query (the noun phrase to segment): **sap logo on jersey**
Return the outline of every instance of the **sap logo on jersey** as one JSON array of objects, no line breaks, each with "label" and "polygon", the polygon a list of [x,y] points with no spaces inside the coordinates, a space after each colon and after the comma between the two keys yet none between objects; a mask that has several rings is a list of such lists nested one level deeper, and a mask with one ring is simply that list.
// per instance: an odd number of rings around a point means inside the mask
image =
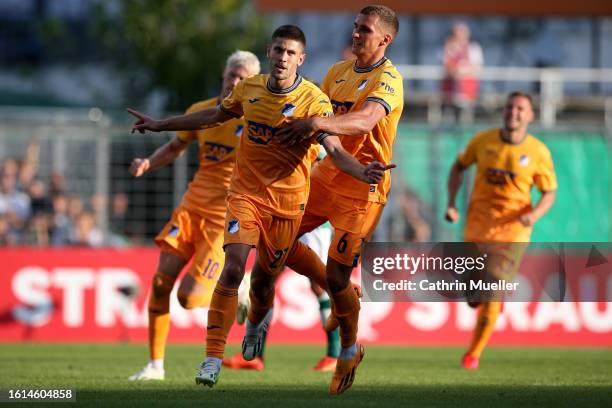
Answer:
[{"label": "sap logo on jersey", "polygon": [[289,117],[293,116],[296,106],[290,103],[286,103],[281,112],[285,117]]},{"label": "sap logo on jersey", "polygon": [[331,100],[331,102],[333,109],[334,114],[339,115],[345,114],[350,111],[351,107],[355,104],[352,102],[344,102],[333,100]]},{"label": "sap logo on jersey", "polygon": [[225,158],[234,151],[234,147],[212,142],[205,142],[204,147],[204,155],[207,160],[215,161],[219,161]]},{"label": "sap logo on jersey", "polygon": [[239,220],[233,219],[235,220],[230,220],[228,223],[228,231],[230,234],[234,234],[238,232],[240,228],[239,224]]},{"label": "sap logo on jersey", "polygon": [[268,144],[272,138],[279,129],[268,125],[252,121],[248,121],[248,139],[257,144]]},{"label": "sap logo on jersey", "polygon": [[514,180],[517,174],[509,170],[500,169],[494,168],[487,168],[486,173],[486,179],[489,184],[498,185],[506,185],[510,181]]}]

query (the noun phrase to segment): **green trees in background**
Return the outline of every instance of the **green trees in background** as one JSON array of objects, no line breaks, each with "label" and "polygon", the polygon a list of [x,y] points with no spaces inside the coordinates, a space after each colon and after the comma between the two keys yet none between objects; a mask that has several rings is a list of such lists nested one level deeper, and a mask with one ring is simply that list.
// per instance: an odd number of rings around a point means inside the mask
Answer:
[{"label": "green trees in background", "polygon": [[120,10],[110,10],[100,4],[93,13],[92,28],[106,52],[109,59],[125,77],[125,103],[139,103],[153,90],[162,90],[167,96],[165,109],[182,111],[196,100],[215,95],[219,90],[222,71],[227,56],[237,49],[249,50],[259,55],[264,54],[267,31],[264,19],[258,16],[251,1],[247,0],[125,0],[119,3]]}]

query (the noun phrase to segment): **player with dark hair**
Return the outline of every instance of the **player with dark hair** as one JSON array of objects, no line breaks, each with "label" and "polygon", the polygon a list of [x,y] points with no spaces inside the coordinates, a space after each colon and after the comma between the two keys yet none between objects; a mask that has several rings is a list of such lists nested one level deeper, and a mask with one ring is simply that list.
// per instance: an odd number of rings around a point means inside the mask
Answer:
[{"label": "player with dark hair", "polygon": [[[320,132],[338,134],[345,149],[363,163],[375,160],[386,164],[391,162],[392,148],[403,107],[403,79],[391,61],[385,57],[385,51],[397,35],[399,24],[394,11],[386,6],[373,5],[362,8],[354,21],[352,51],[357,58],[339,62],[332,66],[323,81],[321,88],[330,98],[335,114],[334,118],[313,118],[294,121],[278,133],[286,144],[291,145]],[[358,296],[350,283],[350,276],[360,257],[362,245],[370,239],[382,213],[391,184],[390,174],[386,174],[380,183],[365,185],[337,171],[327,157],[313,171],[311,192],[299,234],[308,232],[329,220],[335,232],[325,265],[305,244],[296,241],[287,258],[287,265],[303,275],[325,273],[332,296],[334,313],[340,326],[341,350],[329,390],[332,396],[346,391],[353,384],[356,369],[365,354],[363,348],[357,341],[357,329],[360,306]],[[263,308],[256,313],[261,316],[265,312]]]},{"label": "player with dark hair", "polygon": [[[181,271],[193,259],[190,267],[181,281],[177,294],[180,304],[187,309],[209,306],[213,290],[223,266],[223,229],[225,222],[225,198],[235,161],[236,150],[245,124],[243,119],[233,119],[216,128],[193,131],[182,131],[147,158],[134,158],[128,171],[137,178],[148,172],[171,163],[182,154],[191,142],[197,141],[199,145],[199,168],[183,197],[182,203],[175,209],[170,220],[155,239],[160,251],[159,265],[153,277],[148,307],[149,315],[149,344],[150,360],[141,371],[131,376],[129,380],[163,380],[165,347],[170,325],[170,294]],[[224,98],[230,94],[238,82],[260,72],[260,63],[255,55],[246,51],[236,51],[228,57],[224,72],[221,92],[219,96],[195,103],[187,110],[187,114],[218,105]]]},{"label": "player with dark hair", "polygon": [[[290,118],[328,117],[333,115],[330,101],[324,93],[297,73],[297,69],[304,61],[305,38],[299,27],[286,25],[278,28],[272,35],[272,42],[268,48],[270,74],[253,76],[238,83],[231,94],[216,108],[211,108],[190,114],[158,121],[131,110],[138,119],[133,128],[140,131],[199,129],[206,126],[214,126],[231,119],[244,116],[247,126],[236,156],[236,162],[227,197],[227,211],[224,240],[225,264],[213,294],[208,316],[206,357],[196,377],[196,383],[212,386],[218,381],[227,336],[236,316],[238,288],[245,272],[245,264],[251,248],[257,247],[256,267],[251,275],[251,284],[253,288],[260,282],[273,282],[284,267],[287,254],[296,237],[309,193],[310,181],[310,168],[318,153],[317,142],[324,146],[328,155],[339,168],[357,178],[366,186],[381,180],[387,168],[374,160],[366,167],[343,149],[338,137],[320,131],[315,138],[305,140],[288,147],[279,144],[277,134]],[[269,298],[251,297],[252,303],[262,304]],[[260,325],[255,329],[260,332],[265,328]],[[324,280],[318,284],[325,286]]]}]

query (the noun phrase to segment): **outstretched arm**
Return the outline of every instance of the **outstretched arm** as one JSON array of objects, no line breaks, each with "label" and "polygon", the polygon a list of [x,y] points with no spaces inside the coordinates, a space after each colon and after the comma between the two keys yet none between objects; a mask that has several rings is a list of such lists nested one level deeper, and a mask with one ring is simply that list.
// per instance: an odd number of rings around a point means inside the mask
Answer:
[{"label": "outstretched arm", "polygon": [[318,117],[312,118],[314,131],[318,131],[337,135],[350,136],[361,136],[371,131],[380,120],[385,117],[387,113],[384,107],[380,103],[367,101],[360,110],[337,116],[327,118],[323,117]]},{"label": "outstretched arm", "polygon": [[377,184],[382,180],[385,171],[396,167],[394,164],[386,165],[376,161],[365,166],[343,148],[338,136],[330,136],[325,137],[321,142],[322,145],[331,159],[338,168],[344,172],[352,176],[358,180],[368,184]]},{"label": "outstretched arm", "polygon": [[385,108],[379,103],[370,101],[365,103],[360,110],[342,115],[331,117],[315,117],[304,119],[293,120],[289,119],[287,126],[283,128],[276,134],[280,143],[291,146],[303,140],[311,137],[316,133],[327,133],[336,135],[357,136],[362,136],[371,131],[374,127],[386,114]]},{"label": "outstretched arm", "polygon": [[465,169],[460,163],[456,160],[453,164],[450,171],[447,184],[448,200],[447,208],[445,214],[445,219],[449,222],[455,223],[459,220],[460,216],[458,211],[456,207],[456,197],[459,189],[460,189],[463,179],[463,173]]},{"label": "outstretched arm", "polygon": [[128,171],[135,177],[139,177],[147,172],[172,163],[176,158],[182,155],[188,144],[177,137],[174,138],[160,147],[152,154],[147,158],[134,158]]},{"label": "outstretched arm", "polygon": [[191,113],[158,120],[130,108],[126,110],[138,119],[132,126],[132,132],[137,131],[144,134],[146,130],[155,132],[166,131],[191,130],[197,130],[216,126],[234,117],[232,117],[218,107],[212,107]]}]

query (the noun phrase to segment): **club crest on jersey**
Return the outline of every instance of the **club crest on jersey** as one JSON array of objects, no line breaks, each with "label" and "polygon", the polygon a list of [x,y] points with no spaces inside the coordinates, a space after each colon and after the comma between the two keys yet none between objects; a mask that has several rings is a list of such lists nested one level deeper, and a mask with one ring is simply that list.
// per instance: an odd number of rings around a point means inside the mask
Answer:
[{"label": "club crest on jersey", "polygon": [[290,103],[287,103],[283,108],[281,112],[282,112],[283,116],[288,117],[289,117],[293,116],[296,106]]},{"label": "club crest on jersey", "polygon": [[362,81],[357,88],[358,91],[361,91],[366,85],[368,81],[367,79],[363,80]]},{"label": "club crest on jersey", "polygon": [[175,225],[172,225],[168,233],[169,236],[172,237],[177,237],[179,232],[179,227]]},{"label": "club crest on jersey", "polygon": [[242,125],[237,125],[235,131],[235,133],[236,137],[240,137],[242,134],[242,130],[243,132],[244,126]]},{"label": "club crest on jersey", "polygon": [[237,233],[238,232],[240,228],[239,224],[239,220],[233,219],[235,220],[230,220],[228,223],[228,233],[233,234]]},{"label": "club crest on jersey", "polygon": [[529,157],[526,155],[521,155],[519,159],[519,163],[522,167],[526,167],[529,163]]}]

